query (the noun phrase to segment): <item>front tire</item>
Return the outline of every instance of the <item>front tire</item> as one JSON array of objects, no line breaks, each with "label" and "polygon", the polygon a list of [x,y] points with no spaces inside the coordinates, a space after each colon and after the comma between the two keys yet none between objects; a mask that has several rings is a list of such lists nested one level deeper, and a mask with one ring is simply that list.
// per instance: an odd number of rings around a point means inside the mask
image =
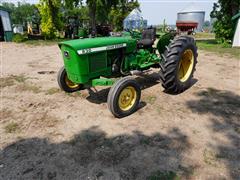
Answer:
[{"label": "front tire", "polygon": [[81,85],[79,84],[77,84],[73,82],[68,78],[67,73],[64,67],[63,67],[59,70],[57,80],[60,88],[64,91],[68,93],[71,93],[77,91],[81,89]]},{"label": "front tire", "polygon": [[197,48],[195,42],[193,38],[188,36],[180,36],[176,38],[165,48],[167,48],[164,54],[162,54],[162,60],[160,63],[160,78],[162,82],[162,85],[168,93],[180,93],[182,92],[191,86],[191,82],[193,77],[193,75],[197,61]]},{"label": "front tire", "polygon": [[135,79],[129,77],[125,77],[116,82],[112,87],[109,92],[107,101],[108,107],[113,115],[118,118],[121,118],[129,115],[135,112],[138,108],[139,103],[141,95],[141,90],[139,85],[136,81]]}]

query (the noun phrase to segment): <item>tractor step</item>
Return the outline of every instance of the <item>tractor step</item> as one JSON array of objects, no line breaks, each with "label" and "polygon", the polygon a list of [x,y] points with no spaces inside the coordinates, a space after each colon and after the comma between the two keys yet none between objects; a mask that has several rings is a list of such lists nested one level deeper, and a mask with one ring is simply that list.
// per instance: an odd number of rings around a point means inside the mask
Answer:
[{"label": "tractor step", "polygon": [[99,78],[97,79],[93,79],[91,82],[91,86],[94,86],[92,87],[97,86],[111,86],[115,83],[117,79],[113,79],[103,78]]}]

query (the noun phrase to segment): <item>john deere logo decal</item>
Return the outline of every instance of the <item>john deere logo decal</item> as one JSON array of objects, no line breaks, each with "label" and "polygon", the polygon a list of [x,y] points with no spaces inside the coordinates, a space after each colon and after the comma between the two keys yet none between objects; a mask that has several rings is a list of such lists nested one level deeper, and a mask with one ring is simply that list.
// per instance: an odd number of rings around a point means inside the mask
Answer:
[{"label": "john deere logo decal", "polygon": [[92,53],[93,52],[97,52],[109,50],[122,48],[125,47],[126,47],[126,43],[122,43],[124,44],[118,44],[107,46],[99,47],[95,48],[91,48],[79,50],[77,52],[79,55]]}]

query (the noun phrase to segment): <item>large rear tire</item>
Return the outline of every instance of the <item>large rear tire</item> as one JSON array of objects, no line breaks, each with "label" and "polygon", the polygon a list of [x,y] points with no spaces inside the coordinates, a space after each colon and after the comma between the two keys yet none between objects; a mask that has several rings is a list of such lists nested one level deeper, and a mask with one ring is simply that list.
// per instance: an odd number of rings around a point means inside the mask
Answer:
[{"label": "large rear tire", "polygon": [[195,42],[193,38],[188,36],[180,36],[172,40],[170,44],[166,47],[166,51],[162,55],[162,60],[160,63],[160,78],[162,82],[162,85],[168,93],[180,93],[182,92],[191,86],[193,75],[197,61],[197,48]]}]

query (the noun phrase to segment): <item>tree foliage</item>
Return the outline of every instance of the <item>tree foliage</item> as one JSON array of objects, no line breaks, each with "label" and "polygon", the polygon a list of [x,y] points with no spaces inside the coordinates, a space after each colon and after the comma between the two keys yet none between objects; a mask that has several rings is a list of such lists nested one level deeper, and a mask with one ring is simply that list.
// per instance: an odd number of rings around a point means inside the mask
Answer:
[{"label": "tree foliage", "polygon": [[[28,21],[39,24],[41,20],[41,31],[44,36],[49,39],[56,37],[57,32],[65,30],[68,23],[69,18],[74,17],[80,21],[89,19],[90,27],[94,33],[96,30],[96,24],[105,25],[111,25],[114,29],[119,31],[123,29],[123,21],[130,12],[137,7],[139,7],[139,4],[137,0],[78,0],[39,0],[39,3],[37,5],[25,3],[18,3],[17,6],[12,3],[1,3],[4,7],[12,11],[11,16],[13,24],[23,24],[26,30]],[[85,4],[82,3],[85,2]]]},{"label": "tree foliage", "polygon": [[[87,4],[89,10],[90,24],[92,32],[92,34],[95,34],[96,32],[96,25],[97,17],[102,20],[102,19],[106,19],[107,18],[106,14],[106,10],[110,8],[109,6],[110,0],[86,0],[86,4]],[[97,16],[97,12],[98,14],[102,13],[101,15]]]},{"label": "tree foliage", "polygon": [[101,24],[111,24],[115,29],[116,30],[122,30],[123,28],[123,21],[128,14],[134,9],[139,6],[139,4],[137,0],[87,0],[86,2],[89,9],[89,13],[91,26],[92,30],[95,31],[96,25],[96,23]]},{"label": "tree foliage", "polygon": [[137,0],[119,0],[117,5],[111,11],[109,15],[111,20],[111,24],[114,26],[116,31],[119,31],[123,29],[123,22],[124,20],[131,11],[136,8],[139,7],[139,4]]},{"label": "tree foliage", "polygon": [[215,18],[216,20],[213,26],[214,27],[214,31],[216,34],[216,38],[217,38],[223,42],[227,40],[232,40],[234,33],[234,24],[231,19],[235,14],[237,14],[240,8],[240,1],[238,0],[219,0],[218,3],[214,3],[213,11],[211,13],[211,18]]},{"label": "tree foliage", "polygon": [[42,33],[45,37],[46,38],[50,39],[55,37],[57,30],[61,30],[63,25],[62,21],[61,20],[60,7],[61,9],[61,0],[40,0],[40,2],[37,6],[39,10],[41,17],[41,27]]},{"label": "tree foliage", "polygon": [[86,8],[82,6],[82,0],[63,0],[61,11],[65,17],[74,16],[79,16],[83,17],[82,16],[86,17],[87,11],[86,13]]},{"label": "tree foliage", "polygon": [[119,1],[120,0],[103,0],[99,1],[97,5],[96,16],[96,21],[100,24],[108,24],[110,23],[110,19],[109,15],[112,9],[116,7]]},{"label": "tree foliage", "polygon": [[86,0],[87,5],[89,9],[89,15],[91,20],[90,21],[90,25],[92,30],[92,34],[95,34],[96,30],[96,16],[97,4],[99,4],[99,1],[102,1],[100,0]]},{"label": "tree foliage", "polygon": [[18,2],[17,5],[10,3],[5,2],[1,4],[3,7],[10,10],[11,12],[11,19],[13,24],[19,24],[23,25],[24,29],[27,29],[27,22],[32,22],[38,24],[40,23],[40,15],[38,10],[36,6],[32,4],[26,3],[22,3]]}]

